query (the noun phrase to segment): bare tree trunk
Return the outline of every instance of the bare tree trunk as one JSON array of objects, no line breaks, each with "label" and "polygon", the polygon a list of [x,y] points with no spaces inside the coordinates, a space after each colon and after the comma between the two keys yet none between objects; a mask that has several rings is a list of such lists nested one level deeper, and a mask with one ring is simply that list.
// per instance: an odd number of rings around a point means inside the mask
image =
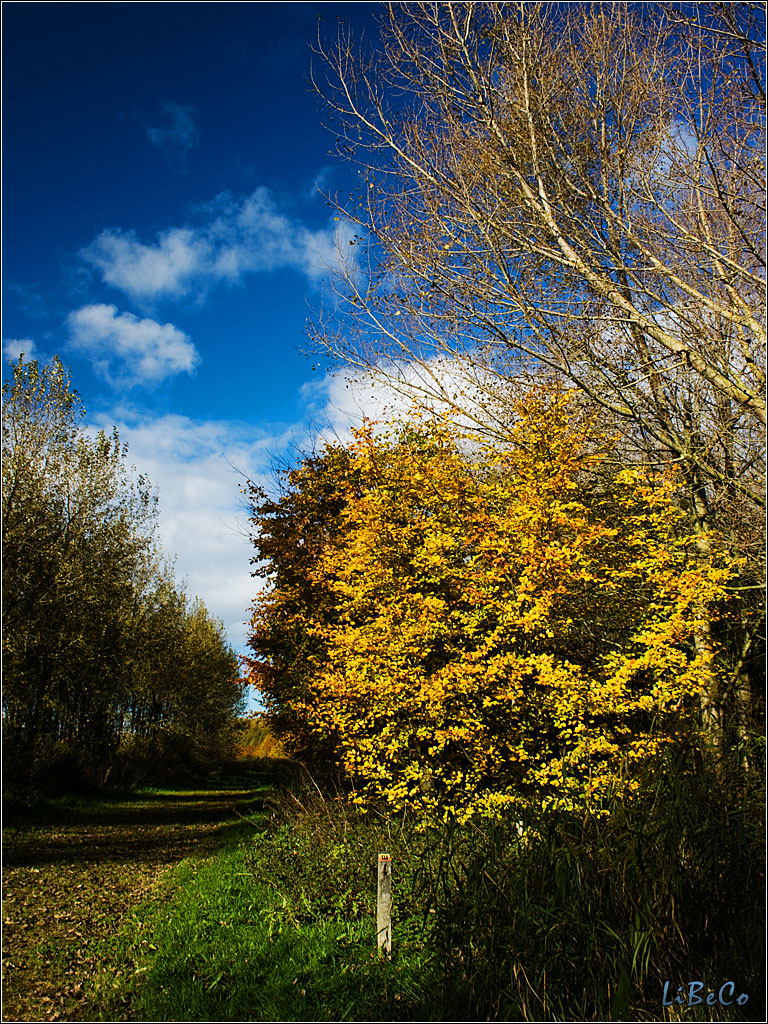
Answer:
[{"label": "bare tree trunk", "polygon": [[[725,741],[721,685],[714,664],[714,645],[712,631],[712,611],[706,603],[697,605],[696,614],[697,622],[694,637],[696,654],[702,660],[700,699],[702,735],[708,752],[718,773],[722,765]],[[700,483],[694,483],[692,488],[694,501],[696,549],[702,561],[708,564],[712,562],[712,547],[707,527],[708,513],[705,490]]]}]

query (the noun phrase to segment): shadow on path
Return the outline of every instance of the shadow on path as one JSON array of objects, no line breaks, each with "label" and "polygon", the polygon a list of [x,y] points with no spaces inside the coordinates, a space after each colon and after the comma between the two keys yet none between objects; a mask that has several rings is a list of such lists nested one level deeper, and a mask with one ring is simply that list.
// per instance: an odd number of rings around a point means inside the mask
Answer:
[{"label": "shadow on path", "polygon": [[191,788],[99,794],[92,798],[62,798],[29,808],[13,808],[5,817],[3,833],[3,861],[5,867],[27,865],[95,863],[105,860],[121,863],[172,863],[189,855],[213,837],[218,841],[242,820],[262,809],[265,790],[269,788],[269,775],[261,769],[239,777],[217,780]]},{"label": "shadow on path", "polygon": [[89,798],[61,798],[29,808],[12,808],[3,825],[3,925],[4,1021],[75,1020],[94,962],[92,953],[99,939],[119,928],[124,916],[156,889],[168,868],[186,857],[208,855],[237,832],[249,828],[245,820],[262,809],[273,774],[267,769],[259,768],[193,785],[102,794]]}]

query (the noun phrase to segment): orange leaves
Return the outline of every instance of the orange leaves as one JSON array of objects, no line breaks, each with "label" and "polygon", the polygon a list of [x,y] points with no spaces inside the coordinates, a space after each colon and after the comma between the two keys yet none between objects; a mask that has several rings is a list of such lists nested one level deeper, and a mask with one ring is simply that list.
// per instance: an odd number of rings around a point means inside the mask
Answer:
[{"label": "orange leaves", "polygon": [[261,549],[271,560],[273,587],[255,604],[253,649],[275,667],[264,686],[275,725],[284,724],[297,751],[332,757],[350,778],[361,806],[377,800],[443,814],[500,813],[500,809],[532,798],[560,804],[632,785],[631,773],[687,725],[702,665],[693,644],[699,607],[722,599],[729,571],[695,562],[667,479],[650,480],[638,471],[613,474],[600,462],[602,441],[589,422],[572,423],[569,396],[555,391],[526,399],[507,445],[466,455],[448,423],[417,422],[378,435],[366,424],[347,448],[333,447],[292,472],[284,498],[255,510]]}]

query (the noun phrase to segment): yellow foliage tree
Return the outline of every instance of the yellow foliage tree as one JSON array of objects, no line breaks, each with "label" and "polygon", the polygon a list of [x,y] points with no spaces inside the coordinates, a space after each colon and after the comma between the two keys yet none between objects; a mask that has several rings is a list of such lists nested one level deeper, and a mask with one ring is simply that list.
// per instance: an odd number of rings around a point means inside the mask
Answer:
[{"label": "yellow foliage tree", "polygon": [[[262,686],[274,720],[293,749],[326,749],[350,779],[360,805],[385,800],[393,809],[412,807],[444,815],[504,814],[531,799],[566,808],[587,797],[598,809],[612,793],[636,787],[639,769],[695,726],[702,674],[713,670],[695,644],[700,615],[725,600],[729,568],[701,562],[672,496],[673,481],[633,471],[609,472],[605,444],[589,421],[576,422],[569,394],[545,392],[521,401],[508,445],[467,452],[467,444],[448,422],[416,422],[378,435],[370,424],[357,431],[353,442],[293,471],[283,499],[255,506],[256,543],[274,578],[255,606],[253,647],[262,659]],[[286,537],[313,554],[302,561],[302,582],[295,572],[297,554],[285,548]],[[318,517],[318,479],[326,501],[334,496],[333,517]]]}]

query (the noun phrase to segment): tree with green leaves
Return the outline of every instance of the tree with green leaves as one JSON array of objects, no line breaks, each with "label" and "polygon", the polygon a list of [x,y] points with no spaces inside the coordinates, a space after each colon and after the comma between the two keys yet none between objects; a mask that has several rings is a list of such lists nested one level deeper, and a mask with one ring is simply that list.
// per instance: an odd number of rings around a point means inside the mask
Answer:
[{"label": "tree with green leaves", "polygon": [[146,478],[131,473],[117,432],[91,434],[83,427],[84,409],[59,358],[43,366],[19,359],[3,389],[2,485],[3,603],[3,735],[9,778],[50,779],[64,762],[74,765],[72,771],[96,781],[105,778],[125,740],[163,727],[190,741],[206,732],[213,747],[236,713],[241,697],[236,658],[224,639],[222,626],[178,590],[155,541],[156,498]]},{"label": "tree with green leaves", "polygon": [[155,555],[152,542],[154,498],[145,480],[131,481],[125,467],[125,451],[116,434],[89,437],[80,426],[85,412],[59,359],[41,368],[36,362],[16,364],[4,390],[3,449],[3,518],[4,728],[11,743],[31,753],[42,738],[82,744],[113,740],[115,728],[110,716],[115,696],[126,683],[123,662],[126,654],[134,590],[142,575],[151,576]]}]

